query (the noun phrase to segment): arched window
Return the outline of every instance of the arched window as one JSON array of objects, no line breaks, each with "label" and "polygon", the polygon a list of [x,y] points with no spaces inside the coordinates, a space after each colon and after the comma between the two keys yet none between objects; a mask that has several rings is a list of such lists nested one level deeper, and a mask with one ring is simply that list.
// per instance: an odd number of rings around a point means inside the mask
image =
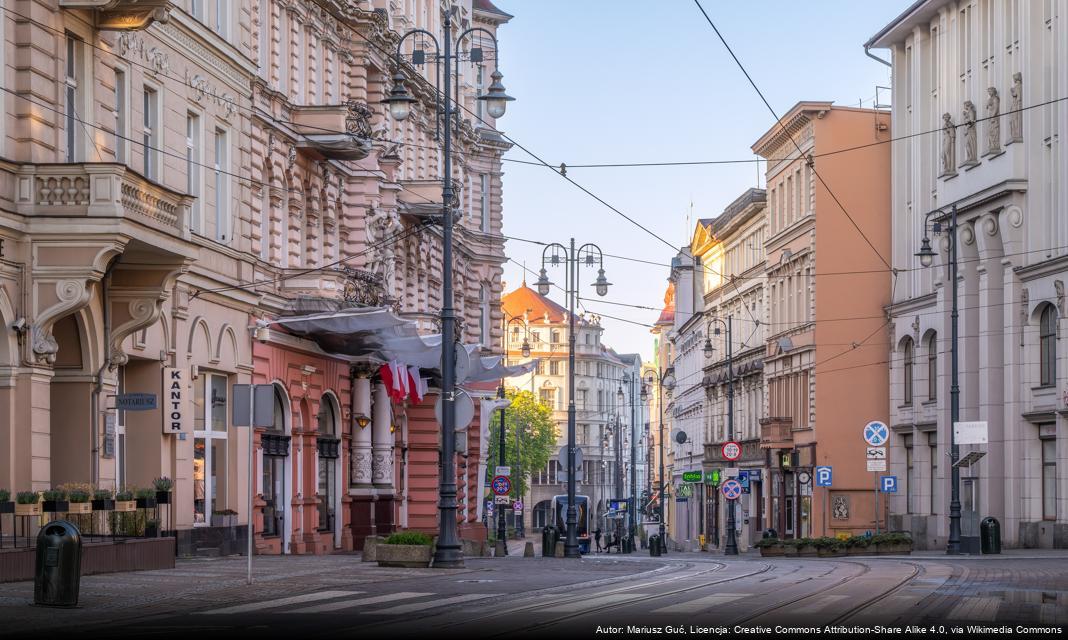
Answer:
[{"label": "arched window", "polygon": [[480,343],[484,346],[489,346],[490,342],[490,308],[487,288],[484,283],[479,286],[479,337]]},{"label": "arched window", "polygon": [[904,401],[904,405],[911,405],[913,400],[913,373],[914,351],[914,347],[911,337],[905,341],[903,352],[903,379]]},{"label": "arched window", "polygon": [[937,347],[937,333],[933,332],[929,335],[927,342],[927,357],[928,379],[928,399],[932,401],[937,399],[938,374],[937,361],[938,350]]},{"label": "arched window", "polygon": [[1056,353],[1057,327],[1056,308],[1051,304],[1047,304],[1043,310],[1040,319],[1040,386],[1053,386],[1056,382]]},{"label": "arched window", "polygon": [[339,446],[340,442],[336,435],[338,422],[337,418],[338,412],[333,394],[324,394],[320,400],[317,422],[318,434],[317,442],[318,464],[318,530],[323,531],[330,531],[334,529],[336,514],[336,484],[338,461],[340,454]]}]

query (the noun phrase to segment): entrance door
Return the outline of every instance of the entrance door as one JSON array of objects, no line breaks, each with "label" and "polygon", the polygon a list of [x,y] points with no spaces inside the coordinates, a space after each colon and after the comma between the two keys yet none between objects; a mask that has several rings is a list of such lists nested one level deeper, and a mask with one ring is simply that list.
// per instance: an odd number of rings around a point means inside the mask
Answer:
[{"label": "entrance door", "polygon": [[[116,490],[126,489],[126,463],[127,459],[126,446],[126,411],[117,409],[115,417],[115,438]],[[125,380],[126,366],[118,368],[118,394],[123,395],[126,390]]]},{"label": "entrance door", "polygon": [[980,486],[979,479],[974,477],[963,477],[960,479],[961,485],[960,491],[961,497],[961,551],[965,553],[976,554],[980,553],[979,542],[980,498]]}]

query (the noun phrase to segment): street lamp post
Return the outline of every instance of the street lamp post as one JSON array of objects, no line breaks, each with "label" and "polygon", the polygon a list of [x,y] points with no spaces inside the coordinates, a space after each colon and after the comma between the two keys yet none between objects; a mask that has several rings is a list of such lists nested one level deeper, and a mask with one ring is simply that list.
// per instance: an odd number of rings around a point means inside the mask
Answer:
[{"label": "street lamp post", "polygon": [[[734,398],[733,375],[732,328],[732,316],[728,315],[726,321],[716,318],[710,320],[709,326],[717,322],[725,327],[726,333],[725,337],[726,343],[728,374],[728,441],[734,441],[734,419],[733,402]],[[724,550],[724,555],[738,555],[738,550],[736,536],[736,500],[727,500],[727,538]],[[704,353],[706,357],[712,357],[714,349],[709,336],[705,338]],[[715,326],[714,331],[715,336],[720,334],[720,326]]]},{"label": "street lamp post", "polygon": [[[664,448],[664,415],[663,392],[665,387],[670,391],[675,387],[675,377],[670,367],[667,371],[659,370],[648,370],[647,380],[649,384],[656,382],[658,391],[659,419],[658,435],[659,455],[659,533],[661,552],[666,554],[667,548],[665,534],[665,519]],[[643,387],[642,396],[643,403],[647,398],[647,392]]]},{"label": "street lamp post", "polygon": [[[442,568],[458,568],[464,565],[456,518],[457,496],[454,435],[455,431],[455,318],[453,286],[453,260],[452,256],[454,195],[453,191],[451,134],[453,126],[453,102],[450,63],[454,63],[458,75],[461,55],[453,54],[452,13],[446,10],[443,23],[443,49],[435,35],[424,29],[409,30],[398,41],[395,57],[396,69],[390,94],[382,102],[388,105],[391,116],[398,121],[404,121],[411,112],[412,104],[418,102],[406,89],[402,61],[402,45],[410,36],[421,34],[429,38],[435,46],[435,66],[444,63],[444,82],[440,92],[435,88],[443,113],[444,126],[442,192],[442,306],[440,314],[442,329],[442,384],[441,388],[442,418],[442,447],[439,488],[439,534],[432,566]],[[514,99],[507,95],[501,82],[502,75],[496,65],[498,44],[493,33],[481,27],[471,27],[459,35],[454,44],[457,51],[465,37],[476,32],[484,33],[493,41],[495,68],[491,76],[493,81],[486,94],[476,97],[486,103],[488,114],[495,119],[503,116],[508,102]],[[423,56],[414,59],[421,63]]]},{"label": "street lamp post", "polygon": [[[954,204],[949,214],[949,225],[946,232],[949,245],[949,277],[951,285],[951,417],[948,432],[950,447],[951,473],[951,496],[949,518],[949,534],[946,550],[947,555],[960,555],[961,513],[959,468],[957,464],[959,459],[959,447],[956,443],[953,430],[959,419],[958,341],[958,286],[957,239],[958,225],[957,208]],[[932,249],[927,233],[928,223],[932,215],[941,214],[944,218],[945,212],[941,210],[936,210],[926,214],[924,222],[924,234],[920,250],[915,255],[920,258],[921,265],[926,268],[933,264],[935,253]],[[934,234],[942,233],[940,220],[936,220],[931,227]]]},{"label": "street lamp post", "polygon": [[[598,296],[605,296],[610,285],[605,276],[602,251],[597,245],[590,243],[584,244],[576,250],[574,237],[567,246],[557,243],[552,243],[543,248],[542,265],[537,285],[539,294],[546,297],[553,283],[549,280],[545,265],[558,266],[563,260],[566,271],[565,292],[568,299],[569,343],[568,388],[567,481],[568,506],[566,513],[566,526],[567,530],[563,554],[567,558],[580,558],[581,554],[578,546],[575,455],[576,449],[575,365],[576,326],[575,317],[576,300],[578,296],[578,268],[580,260],[587,266],[599,265],[598,276],[593,285]],[[551,257],[547,257],[547,252],[552,249]]]},{"label": "street lamp post", "polygon": [[634,391],[634,385],[638,382],[638,378],[625,373],[623,380],[629,385],[631,414],[630,453],[630,466],[631,488],[629,499],[628,517],[630,544],[632,549],[637,536],[636,523],[638,504],[637,471],[637,453],[638,442],[637,427],[638,421],[636,415],[637,408],[636,395]]},{"label": "street lamp post", "polygon": [[[525,534],[523,519],[523,512],[525,508],[524,496],[519,490],[521,477],[520,458],[520,431],[522,427],[522,422],[516,424],[515,436],[516,454],[516,468],[513,476],[516,480],[517,495],[519,502],[523,503],[523,507],[516,516],[516,538],[523,538]],[[524,330],[524,337],[521,346],[521,356],[528,359],[531,355],[531,348],[529,340],[529,328],[525,318],[517,316],[511,316],[505,324],[505,341],[507,341],[508,327],[514,322],[518,321],[522,323]],[[531,381],[533,387],[534,377],[532,372]]]},{"label": "street lamp post", "polygon": [[[499,440],[499,466],[506,466],[506,407],[503,401],[505,397],[505,393],[504,380],[502,379],[497,395],[502,402],[500,409]],[[495,552],[498,557],[507,555],[506,532],[506,521],[505,517],[506,505],[502,505],[497,511],[497,540]]]}]

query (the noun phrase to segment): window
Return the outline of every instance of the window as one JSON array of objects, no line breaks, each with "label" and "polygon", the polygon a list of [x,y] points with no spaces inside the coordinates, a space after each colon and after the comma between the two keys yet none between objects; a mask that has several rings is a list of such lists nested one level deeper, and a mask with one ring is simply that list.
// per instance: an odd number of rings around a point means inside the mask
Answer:
[{"label": "window", "polygon": [[337,417],[338,413],[332,396],[326,395],[321,398],[317,419],[318,437],[318,527],[319,531],[332,531],[335,527],[336,511],[335,507],[337,493],[336,488],[338,457],[338,439],[336,433]]},{"label": "window", "polygon": [[279,14],[279,77],[278,88],[287,99],[289,95],[289,90],[288,81],[291,62],[289,58],[289,44],[290,34],[286,11],[283,7]]},{"label": "window", "polygon": [[227,133],[221,129],[216,129],[214,146],[215,156],[215,205],[216,239],[221,242],[226,242],[230,239],[229,224],[230,220],[229,209],[229,175]]},{"label": "window", "polygon": [[905,481],[906,487],[906,513],[915,513],[914,504],[915,497],[914,470],[913,440],[913,436],[909,434],[903,436],[903,444],[905,451],[906,473]]},{"label": "window", "polygon": [[1047,304],[1043,310],[1040,319],[1040,386],[1053,386],[1056,382],[1056,350],[1057,328],[1056,308],[1051,304]]},{"label": "window", "polygon": [[560,375],[560,361],[556,360],[552,360],[549,364],[549,375]]},{"label": "window", "polygon": [[229,1],[221,0],[216,0],[215,5],[214,23],[213,27],[218,34],[225,37],[227,34]]},{"label": "window", "polygon": [[488,347],[491,341],[490,331],[491,321],[490,315],[491,311],[491,307],[489,301],[489,296],[486,285],[483,284],[479,286],[479,338],[482,345]]},{"label": "window", "polygon": [[[480,64],[477,69],[476,84],[476,96],[482,96],[485,91],[485,85],[484,67]],[[484,106],[485,101],[476,99],[476,116],[479,121],[476,125],[477,126],[485,119]]]},{"label": "window", "polygon": [[555,389],[551,388],[542,388],[539,392],[539,396],[541,403],[555,410]]},{"label": "window", "polygon": [[1050,438],[1041,440],[1042,470],[1042,508],[1044,520],[1052,520],[1056,519],[1057,484],[1056,477],[1056,439]]},{"label": "window", "polygon": [[78,147],[81,137],[78,133],[81,117],[80,101],[84,90],[83,73],[84,63],[83,52],[84,46],[81,40],[67,32],[66,39],[65,107],[66,111],[65,132],[65,162],[78,162],[83,160],[82,154]]},{"label": "window", "polygon": [[927,342],[928,374],[928,398],[931,402],[937,399],[938,376],[937,358],[938,354],[937,343],[937,333],[932,332],[929,337]]},{"label": "window", "polygon": [[586,410],[588,407],[588,389],[579,389],[578,392],[579,405],[581,409]]},{"label": "window", "polygon": [[260,223],[260,258],[265,261],[269,261],[270,257],[270,229],[271,219],[270,188],[266,185],[261,185],[261,193],[262,197]]},{"label": "window", "polygon": [[191,12],[194,17],[201,21],[205,20],[204,19],[204,4],[205,0],[191,0]]},{"label": "window", "polygon": [[913,398],[913,343],[911,339],[907,339],[904,346],[903,367],[903,403],[911,406]]},{"label": "window", "polygon": [[559,330],[554,329],[550,331],[550,340],[552,344],[560,344],[560,334]]},{"label": "window", "polygon": [[930,514],[935,516],[938,512],[937,507],[936,491],[939,466],[939,462],[937,440],[937,432],[932,431],[928,433],[928,441],[930,465],[930,484],[929,488],[931,504]]},{"label": "window", "polygon": [[296,24],[297,35],[295,55],[302,58],[301,63],[296,65],[296,70],[294,78],[294,91],[295,93],[294,102],[298,104],[306,104],[306,92],[305,88],[306,76],[304,69],[306,63],[304,57],[306,56],[305,47],[305,28],[303,24],[298,21]]},{"label": "window", "polygon": [[192,204],[191,217],[192,231],[202,233],[201,214],[201,180],[199,151],[200,147],[199,117],[190,111],[187,115],[186,138],[186,155],[187,193],[195,198]]},{"label": "window", "polygon": [[[262,495],[265,502],[263,513],[264,527],[263,525],[263,536],[279,536],[282,530],[285,510],[285,464],[289,446],[282,448],[273,447],[264,447],[262,463],[263,476]],[[269,438],[286,438],[286,403],[281,387],[274,385],[274,417],[273,424],[262,437],[261,442]]]},{"label": "window", "polygon": [[159,103],[157,90],[145,86],[143,96],[143,132],[144,172],[145,177],[151,180],[157,180],[159,165],[159,154],[158,107]]},{"label": "window", "polygon": [[270,18],[270,0],[259,0],[258,13],[258,60],[260,68],[269,75],[269,42],[271,34],[269,26]]},{"label": "window", "polygon": [[487,174],[479,174],[480,182],[480,230],[486,232],[490,232],[490,218],[489,195],[489,182]]},{"label": "window", "polygon": [[115,154],[116,162],[123,164],[127,163],[127,128],[128,116],[127,93],[127,76],[124,70],[115,68],[115,84],[114,95],[115,105],[114,109],[115,121]]},{"label": "window", "polygon": [[204,374],[196,378],[194,393],[194,450],[193,469],[194,491],[194,524],[210,524],[210,517],[213,512],[226,508],[227,484],[227,452],[228,378],[222,375]]}]

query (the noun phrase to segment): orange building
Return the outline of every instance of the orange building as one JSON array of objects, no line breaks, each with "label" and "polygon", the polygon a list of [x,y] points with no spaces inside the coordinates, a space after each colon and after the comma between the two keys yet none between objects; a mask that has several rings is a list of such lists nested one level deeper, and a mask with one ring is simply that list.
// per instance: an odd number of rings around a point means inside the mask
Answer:
[{"label": "orange building", "polygon": [[[831,106],[831,102],[800,102],[752,146],[754,152],[767,159],[766,297],[765,418],[761,420],[761,447],[770,451],[764,472],[765,526],[774,528],[782,538],[865,532],[876,528],[875,493],[878,472],[867,472],[863,427],[872,420],[888,420],[888,324],[885,310],[890,301],[893,283],[889,266],[890,238],[890,144],[889,116],[885,111]],[[814,468],[824,464],[833,468],[833,485],[828,488],[815,486]],[[845,154],[826,155],[835,150],[862,147]],[[878,522],[886,523],[885,504]]]}]

